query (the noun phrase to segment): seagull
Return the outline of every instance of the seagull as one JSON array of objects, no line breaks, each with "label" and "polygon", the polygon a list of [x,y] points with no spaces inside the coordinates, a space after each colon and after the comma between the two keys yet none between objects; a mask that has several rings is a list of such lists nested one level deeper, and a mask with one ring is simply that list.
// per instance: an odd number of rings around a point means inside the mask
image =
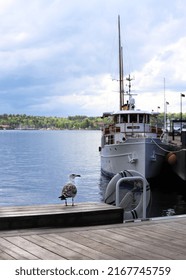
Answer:
[{"label": "seagull", "polygon": [[77,192],[77,187],[75,185],[74,181],[76,177],[81,177],[80,175],[74,174],[70,174],[69,177],[69,182],[64,185],[62,189],[61,196],[58,197],[62,200],[65,200],[65,204],[67,207],[67,198],[72,198],[72,206],[74,206],[74,197],[76,196]]}]

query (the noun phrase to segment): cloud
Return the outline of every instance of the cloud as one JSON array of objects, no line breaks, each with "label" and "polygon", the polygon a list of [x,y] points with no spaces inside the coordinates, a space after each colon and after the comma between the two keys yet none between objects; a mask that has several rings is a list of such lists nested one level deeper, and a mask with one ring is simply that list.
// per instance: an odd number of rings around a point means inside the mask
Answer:
[{"label": "cloud", "polygon": [[165,77],[166,85],[166,97],[172,105],[168,106],[171,111],[179,111],[179,102],[178,93],[186,89],[185,64],[185,50],[186,36],[184,32],[186,7],[183,0],[176,1],[144,0],[140,2],[136,0],[132,1],[115,0],[102,1],[94,0],[90,1],[38,0],[27,1],[23,0],[5,1],[1,0],[0,5],[0,97],[0,113],[20,113],[40,115],[74,115],[78,114],[99,115],[104,111],[111,111],[119,109],[118,82],[111,79],[118,79],[118,60],[117,17],[120,13],[122,42],[124,49],[124,76],[130,74],[135,77],[133,84],[134,93],[139,93],[136,97],[137,107],[148,108],[147,97],[155,99],[154,107],[163,105],[163,82]]},{"label": "cloud", "polygon": [[73,79],[74,89],[72,93],[71,89],[70,84],[73,81],[69,81],[69,85],[65,85],[62,83],[56,84],[49,90],[56,93],[52,95],[49,92],[48,96],[45,96],[42,98],[35,96],[38,100],[36,105],[31,105],[30,109],[36,112],[38,111],[47,113],[47,116],[51,111],[55,116],[55,112],[60,112],[59,115],[66,115],[67,117],[69,111],[72,112],[71,115],[82,115],[82,113],[89,116],[101,116],[103,112],[108,110],[108,107],[112,111],[118,107],[119,102],[119,98],[118,93],[114,92],[119,90],[116,88],[116,84],[114,83],[109,75],[100,75],[95,76],[85,76],[82,78]]},{"label": "cloud", "polygon": [[152,102],[151,109],[155,109],[153,107],[153,103],[155,107],[160,106],[164,111],[164,97],[170,103],[169,110],[172,114],[176,110],[178,113],[180,109],[180,98],[179,100],[180,92],[186,91],[186,52],[185,48],[186,40],[186,35],[176,42],[171,44],[167,46],[158,53],[147,63],[143,67],[140,71],[135,73],[135,85],[136,92],[139,91],[139,97],[137,98],[141,107],[146,109],[149,108],[149,104],[143,101],[146,95],[150,101],[154,96],[155,104]]}]

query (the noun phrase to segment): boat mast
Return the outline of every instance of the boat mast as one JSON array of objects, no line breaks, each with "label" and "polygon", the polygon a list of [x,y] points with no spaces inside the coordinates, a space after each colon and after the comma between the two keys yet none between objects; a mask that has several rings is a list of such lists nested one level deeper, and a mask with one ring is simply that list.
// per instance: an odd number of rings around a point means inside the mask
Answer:
[{"label": "boat mast", "polygon": [[120,17],[118,14],[118,28],[119,50],[119,84],[120,100],[120,110],[122,110],[124,105],[124,93],[123,76],[123,49],[121,45],[120,27]]}]

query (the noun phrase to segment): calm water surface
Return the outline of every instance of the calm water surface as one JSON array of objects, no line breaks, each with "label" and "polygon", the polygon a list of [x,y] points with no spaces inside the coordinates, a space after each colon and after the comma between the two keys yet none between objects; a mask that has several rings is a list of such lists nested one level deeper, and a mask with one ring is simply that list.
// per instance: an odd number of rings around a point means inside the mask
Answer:
[{"label": "calm water surface", "polygon": [[58,197],[61,192],[61,188],[68,180],[69,173],[76,173],[81,175],[81,178],[77,178],[76,182],[78,189],[78,194],[76,198],[76,202],[91,201],[100,201],[99,189],[100,171],[100,165],[98,148],[100,140],[100,131],[72,131],[65,130],[61,131],[0,131],[0,153],[1,157],[0,166],[0,190],[1,192],[0,205],[20,205],[43,204],[61,203]]},{"label": "calm water surface", "polygon": [[[76,183],[79,190],[74,202],[98,202],[102,201],[106,185],[108,184],[108,179],[101,176],[100,169],[100,158],[98,150],[100,143],[101,131],[67,130],[62,131],[0,131],[0,153],[1,157],[0,164],[0,206],[26,205],[62,203],[58,198],[61,192],[61,188],[68,180],[68,174],[73,173],[81,174],[81,178],[77,178]],[[162,175],[158,178],[150,183],[152,194],[152,199],[149,216],[161,216],[167,208],[175,209],[176,214],[181,214],[186,213],[186,184],[169,172],[163,170]]]}]

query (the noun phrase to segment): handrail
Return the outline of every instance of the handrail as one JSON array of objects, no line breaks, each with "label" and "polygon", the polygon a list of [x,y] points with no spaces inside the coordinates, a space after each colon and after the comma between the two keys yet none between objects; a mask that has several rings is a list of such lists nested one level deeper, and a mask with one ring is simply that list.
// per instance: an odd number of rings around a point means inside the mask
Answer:
[{"label": "handrail", "polygon": [[130,176],[132,177],[124,177],[118,180],[116,184],[116,206],[119,207],[119,196],[120,186],[121,182],[126,181],[133,181],[140,180],[142,182],[143,186],[143,219],[146,219],[146,179],[144,177],[138,176],[132,176],[134,177]]}]

